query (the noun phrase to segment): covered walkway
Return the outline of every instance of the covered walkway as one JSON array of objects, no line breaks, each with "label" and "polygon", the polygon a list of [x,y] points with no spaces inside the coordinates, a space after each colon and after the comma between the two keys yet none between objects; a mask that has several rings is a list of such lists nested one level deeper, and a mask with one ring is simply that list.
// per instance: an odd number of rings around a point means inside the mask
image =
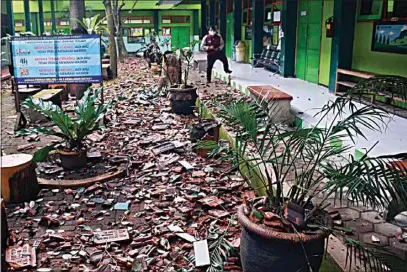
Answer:
[{"label": "covered walkway", "polygon": [[[295,78],[285,78],[279,75],[273,75],[273,73],[261,68],[252,68],[251,64],[243,63],[239,63],[229,60],[233,71],[231,85],[247,94],[248,92],[247,87],[253,85],[270,85],[280,90],[293,96],[293,101],[291,102],[292,110],[302,121],[302,125],[306,127],[315,125],[319,119],[313,116],[329,101],[334,100],[336,96],[329,92],[328,88],[323,86],[312,83]],[[369,141],[362,139],[358,139],[356,145],[357,150],[364,153],[364,149],[370,149],[373,144],[377,141],[379,142],[375,148],[369,153],[373,156],[403,152],[407,152],[407,141],[406,137],[407,127],[407,119],[392,115],[386,130],[383,134],[377,132],[367,131],[366,135]],[[223,72],[222,62],[215,62],[214,70],[215,76],[225,81],[227,80],[227,74]],[[199,58],[204,58],[203,54],[196,57]]]}]

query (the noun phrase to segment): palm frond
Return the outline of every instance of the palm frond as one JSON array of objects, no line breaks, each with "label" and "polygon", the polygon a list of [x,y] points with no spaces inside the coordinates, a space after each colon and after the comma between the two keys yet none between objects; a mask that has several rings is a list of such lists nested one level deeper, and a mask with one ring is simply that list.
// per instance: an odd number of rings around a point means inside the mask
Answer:
[{"label": "palm frond", "polygon": [[396,201],[401,205],[407,205],[407,170],[393,167],[391,165],[401,160],[386,156],[386,158],[376,157],[371,158],[365,157],[360,160],[355,160],[352,155],[350,162],[339,167],[333,164],[322,165],[325,176],[328,180],[323,190],[327,195],[332,195],[339,191],[343,192],[342,196],[354,203],[361,203],[375,207],[386,207],[392,201]]},{"label": "palm frond", "polygon": [[392,99],[396,97],[407,101],[407,78],[399,76],[390,76],[382,75],[380,76],[376,76],[372,78],[360,81],[357,85],[349,90],[348,94],[353,97],[360,99],[365,98],[371,95],[378,95],[387,96]]},{"label": "palm frond", "polygon": [[351,271],[352,265],[360,264],[364,267],[365,271],[382,272],[389,272],[387,271],[398,272],[405,271],[407,263],[402,259],[382,247],[369,244],[368,245],[360,241],[355,240],[345,236],[345,244],[347,247],[346,265]]}]

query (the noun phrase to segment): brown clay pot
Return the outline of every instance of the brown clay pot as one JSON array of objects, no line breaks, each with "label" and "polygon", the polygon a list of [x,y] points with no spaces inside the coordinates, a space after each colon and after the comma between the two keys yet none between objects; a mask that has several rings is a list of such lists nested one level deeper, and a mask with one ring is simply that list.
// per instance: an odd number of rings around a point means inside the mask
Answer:
[{"label": "brown clay pot", "polygon": [[92,84],[68,84],[69,93],[73,96],[75,96],[77,100],[80,100],[83,96],[85,92],[91,85]]},{"label": "brown clay pot", "polygon": [[298,234],[292,233],[286,233],[275,231],[269,228],[265,228],[251,221],[244,213],[244,205],[240,205],[237,212],[238,219],[242,227],[240,253],[243,271],[248,272],[272,272],[276,271],[293,272],[301,271],[306,272],[310,271],[307,260],[307,256],[313,271],[319,271],[323,259],[324,251],[324,244],[327,234],[321,231],[315,234],[308,234],[300,233],[301,239]]},{"label": "brown clay pot", "polygon": [[159,68],[157,63],[151,63],[151,71],[154,73],[158,73],[158,68]]},{"label": "brown clay pot", "polygon": [[60,156],[61,164],[64,169],[68,169],[70,170],[82,168],[86,166],[87,160],[86,151],[84,150],[79,152],[75,152],[60,150],[58,150],[59,156]]}]

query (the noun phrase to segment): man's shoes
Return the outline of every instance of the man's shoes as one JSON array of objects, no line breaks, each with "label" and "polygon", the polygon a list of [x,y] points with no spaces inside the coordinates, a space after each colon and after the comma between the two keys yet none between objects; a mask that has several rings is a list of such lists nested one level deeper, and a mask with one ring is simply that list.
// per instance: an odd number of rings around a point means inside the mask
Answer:
[{"label": "man's shoes", "polygon": [[233,72],[230,70],[225,71],[226,73],[231,74]]}]

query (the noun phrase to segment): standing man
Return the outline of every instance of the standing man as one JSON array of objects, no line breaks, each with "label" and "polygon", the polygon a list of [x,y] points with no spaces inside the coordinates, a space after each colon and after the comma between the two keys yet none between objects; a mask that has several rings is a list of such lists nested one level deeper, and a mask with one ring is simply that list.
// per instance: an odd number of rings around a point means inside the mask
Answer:
[{"label": "standing man", "polygon": [[216,60],[220,60],[223,63],[224,71],[229,74],[233,72],[229,68],[229,64],[224,52],[222,50],[224,47],[224,42],[222,38],[216,31],[216,27],[212,26],[209,29],[208,33],[202,40],[201,46],[201,50],[206,51],[207,53],[207,83],[211,83],[211,76],[213,67]]}]

